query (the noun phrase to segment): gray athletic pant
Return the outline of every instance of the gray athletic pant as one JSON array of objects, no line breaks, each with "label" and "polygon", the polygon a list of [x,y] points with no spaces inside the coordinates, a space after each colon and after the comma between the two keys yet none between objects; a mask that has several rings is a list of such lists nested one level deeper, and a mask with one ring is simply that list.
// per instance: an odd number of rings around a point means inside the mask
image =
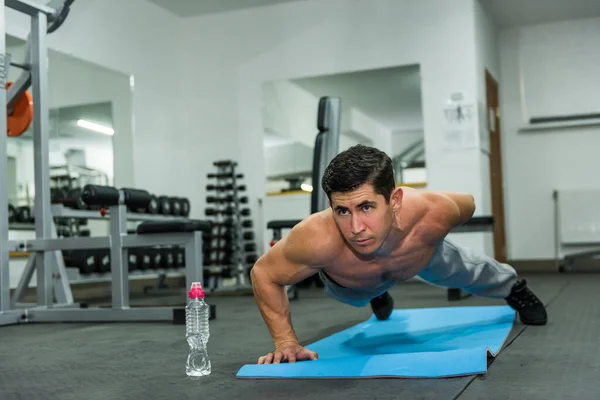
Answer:
[{"label": "gray athletic pant", "polygon": [[[421,272],[416,275],[432,285],[449,288],[458,288],[477,296],[492,298],[505,298],[510,294],[512,286],[517,282],[517,274],[514,268],[506,264],[500,263],[491,257],[475,252],[468,248],[459,246],[444,238],[438,245],[429,262]],[[346,288],[333,281],[325,272],[321,270],[320,275],[324,283],[325,293],[330,297],[343,303],[358,307],[362,307],[369,304],[370,300],[384,293],[397,284],[397,281],[389,281],[375,288]]]}]

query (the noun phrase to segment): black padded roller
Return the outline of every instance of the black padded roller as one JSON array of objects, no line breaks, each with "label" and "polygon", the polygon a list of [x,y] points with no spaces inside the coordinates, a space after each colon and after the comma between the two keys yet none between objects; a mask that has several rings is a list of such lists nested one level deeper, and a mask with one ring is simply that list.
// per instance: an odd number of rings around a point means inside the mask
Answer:
[{"label": "black padded roller", "polygon": [[[328,97],[321,97],[318,104],[317,127],[320,132],[324,132],[329,130],[330,128],[328,125],[329,112],[330,112],[328,104]],[[319,154],[316,151],[315,154]]]},{"label": "black padded roller", "polygon": [[87,204],[91,206],[93,205],[100,206],[110,206],[119,204],[119,200],[120,194],[118,189],[114,187],[107,186],[93,185],[87,184],[83,189],[81,195],[81,199]]},{"label": "black padded roller", "polygon": [[124,202],[130,209],[135,210],[145,210],[148,206],[151,200],[151,196],[149,192],[145,190],[129,188],[122,188],[124,196]]}]

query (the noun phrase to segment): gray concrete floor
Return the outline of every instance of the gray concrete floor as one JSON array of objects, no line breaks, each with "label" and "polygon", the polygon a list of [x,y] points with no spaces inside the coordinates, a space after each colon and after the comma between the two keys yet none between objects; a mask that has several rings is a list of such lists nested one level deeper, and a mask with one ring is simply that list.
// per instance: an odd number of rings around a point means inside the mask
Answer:
[{"label": "gray concrete floor", "polygon": [[[217,319],[211,322],[211,338],[209,344],[213,372],[210,376],[196,380],[187,378],[184,371],[187,352],[184,326],[166,323],[38,324],[0,327],[0,399],[160,399],[244,399],[276,397],[288,399],[396,399],[400,398],[421,399],[534,399],[597,398],[594,371],[598,371],[600,352],[596,337],[600,327],[600,274],[539,274],[526,276],[531,286],[548,306],[550,323],[543,327],[525,327],[517,321],[504,348],[490,366],[487,375],[445,379],[376,379],[354,380],[237,380],[235,375],[239,368],[272,349],[270,337],[251,296],[211,297],[209,301],[217,305]],[[301,299],[292,303],[292,319],[300,341],[307,344],[370,318],[370,308],[355,309],[326,298],[318,288],[300,292]],[[391,290],[397,308],[506,304],[502,301],[471,297],[458,302],[447,302],[445,290],[420,283],[405,283]],[[134,300],[131,305],[164,305],[182,302],[180,298],[157,297]]]}]

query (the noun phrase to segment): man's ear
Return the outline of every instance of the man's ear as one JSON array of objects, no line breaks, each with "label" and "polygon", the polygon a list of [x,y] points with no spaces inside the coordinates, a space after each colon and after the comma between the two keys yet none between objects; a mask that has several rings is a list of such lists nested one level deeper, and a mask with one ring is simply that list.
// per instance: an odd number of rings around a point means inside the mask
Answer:
[{"label": "man's ear", "polygon": [[398,211],[400,209],[403,197],[403,189],[400,187],[396,187],[398,188],[395,188],[391,195],[390,199],[392,207],[394,211]]}]

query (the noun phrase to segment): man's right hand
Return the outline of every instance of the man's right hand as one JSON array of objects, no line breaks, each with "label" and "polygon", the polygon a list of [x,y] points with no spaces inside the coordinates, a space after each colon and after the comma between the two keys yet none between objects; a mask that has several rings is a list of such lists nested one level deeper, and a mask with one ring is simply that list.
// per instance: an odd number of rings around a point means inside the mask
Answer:
[{"label": "man's right hand", "polygon": [[273,353],[272,351],[266,355],[259,358],[258,360],[258,364],[269,364],[273,363],[277,364],[286,361],[290,363],[306,360],[318,360],[318,355],[316,352],[309,350],[296,343],[288,343],[286,344],[278,345]]}]

